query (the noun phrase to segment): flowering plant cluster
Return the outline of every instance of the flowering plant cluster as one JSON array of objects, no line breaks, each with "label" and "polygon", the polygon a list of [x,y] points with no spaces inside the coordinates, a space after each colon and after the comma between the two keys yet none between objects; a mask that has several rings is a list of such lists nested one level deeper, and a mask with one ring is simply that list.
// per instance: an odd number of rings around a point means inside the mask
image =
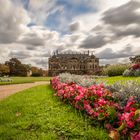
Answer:
[{"label": "flowering plant cluster", "polygon": [[74,82],[66,83],[61,82],[59,77],[56,77],[51,80],[52,88],[56,91],[55,95],[59,97],[64,101],[70,104],[74,107],[79,110],[87,113],[93,120],[98,121],[106,128],[111,132],[117,132],[117,134],[122,134],[118,136],[124,136],[131,137],[132,140],[136,140],[140,138],[140,111],[139,109],[140,105],[137,101],[133,96],[130,96],[126,104],[122,106],[118,103],[118,99],[111,94],[113,94],[110,90],[110,89],[106,87],[102,84],[95,84],[88,87],[84,87]]},{"label": "flowering plant cluster", "polygon": [[59,78],[61,82],[66,83],[73,83],[71,82],[77,83],[77,84],[82,86],[85,87],[92,86],[90,85],[96,84],[95,78],[92,77],[88,75],[84,75],[80,76],[82,75],[78,75],[67,73],[61,73],[63,74],[59,74]]},{"label": "flowering plant cluster", "polygon": [[125,70],[123,74],[123,76],[140,76],[140,63],[137,63],[133,64],[130,68]]},{"label": "flowering plant cluster", "polygon": [[130,96],[133,96],[136,101],[140,104],[140,86],[137,81],[129,80],[131,81],[127,81],[122,84],[122,82],[119,82],[115,83],[107,88],[109,88],[109,89],[112,93],[113,98],[118,99],[118,102],[120,106],[125,106]]},{"label": "flowering plant cluster", "polygon": [[130,67],[134,70],[140,69],[140,64],[134,64]]}]

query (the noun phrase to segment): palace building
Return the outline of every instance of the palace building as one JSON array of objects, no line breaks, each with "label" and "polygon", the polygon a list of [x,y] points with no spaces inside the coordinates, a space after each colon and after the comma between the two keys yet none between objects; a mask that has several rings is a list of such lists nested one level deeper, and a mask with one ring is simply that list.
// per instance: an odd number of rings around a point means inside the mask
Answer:
[{"label": "palace building", "polygon": [[87,53],[58,53],[58,51],[56,51],[49,59],[49,66],[48,75],[51,76],[56,76],[60,74],[61,73],[65,73],[65,72],[73,74],[82,75],[90,75],[97,74],[100,68],[99,67],[99,58],[96,58],[95,55],[91,54],[90,54],[89,50]]}]

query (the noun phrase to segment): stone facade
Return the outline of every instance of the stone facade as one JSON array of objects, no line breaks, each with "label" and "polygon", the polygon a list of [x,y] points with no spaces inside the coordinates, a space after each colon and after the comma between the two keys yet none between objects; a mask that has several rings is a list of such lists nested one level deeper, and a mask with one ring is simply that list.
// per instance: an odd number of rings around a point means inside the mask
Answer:
[{"label": "stone facade", "polygon": [[99,70],[99,58],[96,58],[93,54],[89,54],[89,50],[88,53],[79,54],[77,53],[64,53],[64,54],[56,52],[54,55],[49,58],[49,68],[48,75],[51,76],[56,76],[61,73],[67,72],[68,73],[82,75],[84,74],[89,75],[97,74],[97,73]]}]

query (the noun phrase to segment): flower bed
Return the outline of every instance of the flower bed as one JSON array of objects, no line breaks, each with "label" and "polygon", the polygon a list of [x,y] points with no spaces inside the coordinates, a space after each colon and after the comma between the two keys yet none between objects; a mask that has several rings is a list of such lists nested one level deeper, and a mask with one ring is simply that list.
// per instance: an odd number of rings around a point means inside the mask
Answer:
[{"label": "flower bed", "polygon": [[123,74],[123,76],[136,76],[136,77],[140,76],[140,63],[137,63],[133,64],[130,68],[125,70]]},{"label": "flower bed", "polygon": [[62,83],[73,83],[71,82],[77,83],[77,84],[82,86],[85,87],[92,86],[90,85],[96,84],[95,79],[94,77],[86,75],[87,76],[83,75],[85,76],[78,75],[67,73],[63,73],[59,75],[59,78]]},{"label": "flower bed", "polygon": [[136,140],[140,139],[140,104],[137,99],[133,96],[130,96],[126,102],[125,104],[120,104],[119,100],[119,96],[113,96],[114,93],[110,90],[110,87],[107,87],[102,84],[95,84],[88,87],[84,87],[72,81],[71,82],[63,83],[60,79],[59,77],[56,77],[52,79],[51,83],[53,88],[56,92],[56,96],[60,97],[65,102],[70,104],[77,109],[88,114],[93,121],[98,121],[104,127],[109,131],[110,135],[113,139],[117,138],[126,139],[131,138],[132,140]]}]

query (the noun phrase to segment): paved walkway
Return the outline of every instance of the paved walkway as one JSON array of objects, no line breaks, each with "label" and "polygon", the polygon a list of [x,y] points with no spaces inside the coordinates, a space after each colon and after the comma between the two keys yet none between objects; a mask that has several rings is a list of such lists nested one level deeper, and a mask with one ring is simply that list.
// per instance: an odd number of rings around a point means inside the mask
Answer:
[{"label": "paved walkway", "polygon": [[49,81],[43,81],[39,82],[31,83],[20,84],[6,85],[4,85],[0,86],[0,100],[1,100],[13,94],[26,89],[36,86],[45,84],[49,84]]}]

